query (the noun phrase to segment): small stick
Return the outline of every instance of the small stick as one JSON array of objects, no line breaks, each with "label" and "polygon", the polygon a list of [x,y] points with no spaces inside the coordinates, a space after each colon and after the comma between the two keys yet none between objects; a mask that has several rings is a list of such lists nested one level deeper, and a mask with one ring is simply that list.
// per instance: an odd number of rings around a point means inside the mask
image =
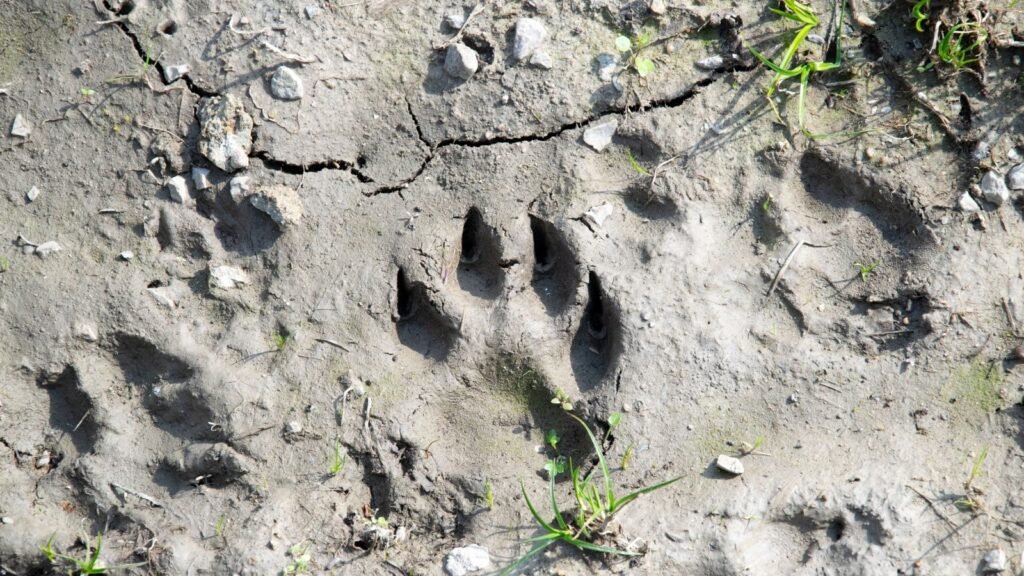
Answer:
[{"label": "small stick", "polygon": [[954,530],[959,529],[954,522],[953,522],[939,510],[932,500],[930,499],[921,492],[909,484],[905,486],[912,491],[925,501],[935,514],[947,523]]},{"label": "small stick", "polygon": [[460,41],[466,29],[474,17],[483,12],[483,3],[476,5],[471,12],[466,18],[461,28],[457,32],[457,33],[446,41],[439,45],[435,46],[435,49],[439,50],[448,48],[451,45]]},{"label": "small stick", "polygon": [[796,253],[800,247],[804,244],[804,240],[800,238],[791,250],[774,278],[765,297],[770,298],[776,289],[783,275],[790,265],[795,256]]},{"label": "small stick", "polygon": [[339,343],[335,341],[329,339],[321,338],[315,338],[314,341],[330,345],[340,349],[346,352],[350,352],[350,349]]},{"label": "small stick", "polygon": [[109,214],[119,214],[124,212],[124,209],[106,208],[98,210],[98,214],[102,215]]},{"label": "small stick", "polygon": [[296,54],[286,52],[265,40],[260,43],[263,47],[275,53],[288,60],[301,64],[310,64],[321,61],[318,56],[312,57],[306,57]]},{"label": "small stick", "polygon": [[369,425],[371,409],[372,402],[372,398],[367,397],[365,406],[364,419],[364,429],[369,432]]},{"label": "small stick", "polygon": [[894,330],[871,333],[864,334],[864,336],[871,337],[877,337],[910,333],[914,330],[906,329],[901,329],[899,330]]},{"label": "small stick", "polygon": [[340,397],[342,401],[342,407],[340,412],[338,412],[337,407],[337,399],[335,399],[335,410],[339,426],[342,426],[344,419],[344,415],[346,411],[347,403],[347,397],[350,392],[355,388],[350,385],[343,393]]},{"label": "small stick", "polygon": [[1019,335],[1013,315],[1010,308],[1010,304],[1006,298],[1003,298],[1001,301],[1002,307],[1006,316],[1007,320],[1012,332],[1015,337],[1019,337]]},{"label": "small stick", "polygon": [[75,426],[71,432],[73,433],[77,431],[84,421],[90,414],[91,413],[91,409],[92,408],[88,409]]},{"label": "small stick", "polygon": [[824,387],[841,393],[842,391],[841,389],[837,387],[827,383],[820,381],[816,382],[820,385]]},{"label": "small stick", "polygon": [[163,505],[156,499],[144,493],[123,486],[112,482],[110,486],[125,493],[133,495],[147,502],[157,508],[163,508]]}]

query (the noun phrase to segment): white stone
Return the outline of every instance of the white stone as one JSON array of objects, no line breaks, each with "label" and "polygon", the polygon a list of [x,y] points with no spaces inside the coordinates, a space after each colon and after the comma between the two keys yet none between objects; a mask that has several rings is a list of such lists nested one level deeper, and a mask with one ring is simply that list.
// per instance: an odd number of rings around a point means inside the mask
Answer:
[{"label": "white stone", "polygon": [[444,19],[444,22],[447,27],[454,31],[461,29],[465,23],[465,16],[462,10],[454,11],[447,14]]},{"label": "white stone", "polygon": [[1006,569],[1007,557],[1005,553],[1000,549],[994,549],[987,552],[983,557],[981,565],[981,574],[994,574],[1002,572]]},{"label": "white stone", "polygon": [[699,68],[706,70],[716,70],[722,67],[724,63],[724,57],[716,55],[705,58],[696,62],[695,65]]},{"label": "white stone", "polygon": [[212,288],[226,289],[233,289],[239,286],[249,283],[249,278],[246,272],[240,268],[232,266],[210,266],[210,281],[209,283]]},{"label": "white stone", "polygon": [[513,46],[513,56],[517,61],[521,61],[531,56],[540,47],[546,36],[546,30],[542,23],[538,20],[531,18],[522,18],[517,21],[515,31]]},{"label": "white stone", "polygon": [[479,64],[477,53],[471,48],[461,43],[450,45],[447,51],[444,66],[446,73],[453,77],[468,80],[478,70]]},{"label": "white stone", "polygon": [[122,252],[117,256],[122,260],[125,261],[129,261],[133,259],[134,258],[134,254],[131,250],[127,250]]},{"label": "white stone", "polygon": [[292,434],[298,434],[302,432],[303,428],[301,424],[297,421],[292,420],[286,424],[286,432]]},{"label": "white stone", "polygon": [[1018,164],[1010,169],[1006,177],[1006,183],[1009,189],[1016,190],[1020,190],[1024,189],[1024,164]]},{"label": "white stone", "polygon": [[19,113],[15,115],[14,119],[11,126],[10,133],[13,136],[27,138],[31,133],[33,129],[32,124]]},{"label": "white stone", "polygon": [[291,68],[286,66],[279,66],[272,75],[270,86],[272,95],[276,98],[284,100],[297,100],[302,98],[304,94],[304,90],[302,81],[298,74]]},{"label": "white stone", "polygon": [[603,151],[610,143],[618,125],[617,120],[612,119],[600,123],[585,130],[583,137],[584,142],[598,152]]},{"label": "white stone", "polygon": [[312,19],[319,15],[322,9],[316,4],[308,4],[304,9],[305,14],[308,19]]},{"label": "white stone", "polygon": [[660,15],[665,13],[667,9],[666,4],[664,0],[652,0],[649,5],[649,8],[651,12],[657,15]]},{"label": "white stone", "polygon": [[987,171],[983,177],[980,185],[984,199],[993,204],[999,206],[1009,199],[1009,191],[1002,176],[998,173],[994,171]]},{"label": "white stone", "polygon": [[958,201],[958,208],[963,212],[976,212],[981,210],[980,206],[968,192],[964,192],[960,197]]},{"label": "white stone", "polygon": [[186,64],[182,64],[178,65],[171,65],[163,67],[163,74],[166,83],[171,83],[176,81],[190,72],[190,67]]},{"label": "white stone", "polygon": [[62,247],[55,241],[48,241],[35,247],[34,252],[36,254],[43,258],[47,257],[54,253],[61,251]]},{"label": "white stone", "polygon": [[209,169],[198,167],[193,167],[192,172],[192,178],[194,186],[198,190],[203,190],[211,188],[212,184],[209,179]]},{"label": "white stone", "polygon": [[726,472],[733,475],[741,475],[744,471],[743,463],[737,458],[726,455],[719,455],[715,462],[716,467],[722,471]]},{"label": "white stone", "polygon": [[171,199],[182,204],[187,204],[190,202],[191,198],[185,178],[181,176],[175,176],[167,180],[166,186]]},{"label": "white stone", "polygon": [[234,172],[249,165],[249,153],[252,147],[253,119],[246,111],[240,99],[233,95],[227,95],[203,98],[199,104],[198,113],[200,124],[199,152],[211,161],[217,168],[229,172]]},{"label": "white stone", "polygon": [[444,565],[444,569],[449,576],[465,576],[472,573],[491,569],[492,565],[489,553],[486,548],[476,544],[453,549],[446,557]]},{"label": "white stone", "polygon": [[549,70],[553,67],[553,60],[546,50],[539,49],[534,52],[529,61],[531,65],[542,69]]},{"label": "white stone", "polygon": [[169,287],[165,287],[147,288],[147,290],[159,304],[171,309],[175,308],[177,304],[175,292]]},{"label": "white stone", "polygon": [[36,200],[40,193],[39,189],[35,186],[32,186],[26,195],[27,202],[32,202]]},{"label": "white stone", "polygon": [[14,520],[10,517],[4,516],[5,517],[0,517],[0,524],[5,524],[10,525],[8,524],[13,524]]},{"label": "white stone", "polygon": [[75,337],[88,342],[96,342],[98,339],[98,332],[97,328],[94,324],[87,322],[77,322],[74,327],[74,335]]},{"label": "white stone", "polygon": [[609,202],[605,202],[600,205],[591,208],[584,213],[584,217],[593,224],[598,227],[602,227],[604,222],[613,212],[613,207]]},{"label": "white stone", "polygon": [[250,192],[250,177],[246,176],[235,176],[230,182],[229,189],[232,200],[238,205]]},{"label": "white stone", "polygon": [[295,225],[301,218],[303,213],[301,200],[297,192],[292,188],[281,185],[276,185],[261,189],[258,193],[250,196],[250,203],[257,209],[267,214],[279,227],[284,228]]}]

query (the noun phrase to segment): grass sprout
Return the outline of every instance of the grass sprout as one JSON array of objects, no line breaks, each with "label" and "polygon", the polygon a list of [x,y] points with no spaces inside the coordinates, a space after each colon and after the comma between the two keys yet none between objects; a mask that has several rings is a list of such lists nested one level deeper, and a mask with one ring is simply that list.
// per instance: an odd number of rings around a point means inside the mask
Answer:
[{"label": "grass sprout", "polygon": [[336,442],[334,446],[332,458],[329,470],[330,477],[337,476],[344,468],[347,463],[348,455],[343,453],[340,442]]},{"label": "grass sprout", "polygon": [[859,262],[855,262],[854,266],[858,268],[860,277],[863,282],[867,282],[870,276],[877,268],[881,262],[878,260],[870,264],[864,264]]},{"label": "grass sprout", "polygon": [[928,11],[930,7],[930,0],[918,0],[914,5],[912,9],[912,15],[915,19],[915,29],[919,32],[924,32],[923,23],[930,17],[930,13]]},{"label": "grass sprout", "polygon": [[[586,475],[582,474],[580,467],[561,457],[548,462],[545,468],[548,472],[549,484],[549,497],[554,519],[550,521],[538,511],[521,482],[521,489],[529,511],[544,533],[532,539],[533,548],[499,573],[507,576],[548,547],[560,542],[584,551],[623,556],[638,556],[639,552],[595,543],[604,533],[605,528],[614,515],[642,495],[655,491],[678,481],[681,476],[639,489],[620,497],[615,494],[609,466],[603,447],[589,426],[580,417],[570,413],[571,417],[582,427],[590,441],[598,460],[598,465]],[[576,509],[569,515],[561,509],[556,494],[555,476],[569,472]]]},{"label": "grass sprout", "polygon": [[943,36],[936,49],[936,53],[942,61],[953,66],[957,71],[971,64],[978,62],[980,58],[978,51],[988,39],[988,31],[979,22],[959,22],[950,28]]}]

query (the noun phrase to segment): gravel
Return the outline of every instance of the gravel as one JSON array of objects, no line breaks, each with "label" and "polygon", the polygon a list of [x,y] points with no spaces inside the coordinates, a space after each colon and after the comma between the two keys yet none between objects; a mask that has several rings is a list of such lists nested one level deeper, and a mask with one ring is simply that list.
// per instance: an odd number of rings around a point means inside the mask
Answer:
[{"label": "gravel", "polygon": [[1001,205],[1009,199],[1009,191],[1003,178],[1000,174],[994,171],[987,171],[983,177],[980,185],[983,197],[987,201],[997,206]]},{"label": "gravel", "polygon": [[726,455],[719,455],[716,459],[715,464],[718,469],[724,472],[737,476],[744,473],[744,467],[742,461],[734,457]]},{"label": "gravel", "polygon": [[198,115],[200,123],[200,137],[198,145],[199,152],[218,168],[228,172],[233,172],[248,167],[252,141],[253,121],[239,98],[233,95],[203,98],[199,104]]},{"label": "gravel", "polygon": [[272,75],[270,85],[272,95],[276,98],[289,101],[301,99],[304,94],[304,90],[302,81],[298,74],[292,69],[286,66],[279,66]]},{"label": "gravel", "polygon": [[618,126],[618,122],[613,119],[598,124],[586,129],[583,135],[583,141],[590,147],[599,152],[604,150],[611,142],[613,136]]},{"label": "gravel", "polygon": [[479,62],[477,53],[471,48],[460,43],[449,46],[446,55],[444,66],[446,73],[453,77],[468,80],[478,71]]},{"label": "gravel", "polygon": [[514,40],[513,45],[513,56],[517,61],[521,61],[533,55],[536,50],[541,46],[546,36],[546,29],[539,20],[531,18],[521,18],[516,23]]}]

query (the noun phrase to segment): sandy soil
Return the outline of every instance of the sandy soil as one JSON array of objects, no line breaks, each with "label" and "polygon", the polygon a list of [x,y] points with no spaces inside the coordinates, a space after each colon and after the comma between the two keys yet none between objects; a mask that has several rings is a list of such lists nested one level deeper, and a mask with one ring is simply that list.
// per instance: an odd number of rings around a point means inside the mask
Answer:
[{"label": "sandy soil", "polygon": [[[622,493],[677,476],[680,480],[625,507],[599,540],[639,555],[615,557],[554,545],[518,570],[526,574],[850,575],[1019,573],[1024,535],[1020,326],[1024,319],[1024,206],[1012,170],[1023,157],[1017,3],[931,2],[919,34],[909,1],[810,2],[821,21],[793,62],[831,61],[840,11],[842,66],[810,75],[805,100],[807,136],[799,131],[798,77],[765,98],[773,75],[747,48],[779,58],[797,25],[774,14],[770,2],[565,0],[490,1],[475,5],[435,1],[0,1],[0,375],[0,574],[68,573],[102,534],[100,558],[116,574],[460,574],[445,562],[452,550],[475,544],[487,548],[491,573],[515,562],[541,533],[522,494],[548,508],[547,461],[562,455],[590,470],[598,459],[582,428],[551,398],[563,396],[603,440],[615,485]],[[961,70],[941,59],[939,39],[960,23],[965,44],[987,35]],[[538,47],[516,39],[525,18],[545,29]],[[558,476],[554,495],[567,511],[576,506],[566,474]],[[714,465],[718,455],[740,456],[744,474],[728,475]],[[619,35],[647,42],[634,58],[615,47]],[[561,436],[556,450],[544,443],[550,429]]]}]

